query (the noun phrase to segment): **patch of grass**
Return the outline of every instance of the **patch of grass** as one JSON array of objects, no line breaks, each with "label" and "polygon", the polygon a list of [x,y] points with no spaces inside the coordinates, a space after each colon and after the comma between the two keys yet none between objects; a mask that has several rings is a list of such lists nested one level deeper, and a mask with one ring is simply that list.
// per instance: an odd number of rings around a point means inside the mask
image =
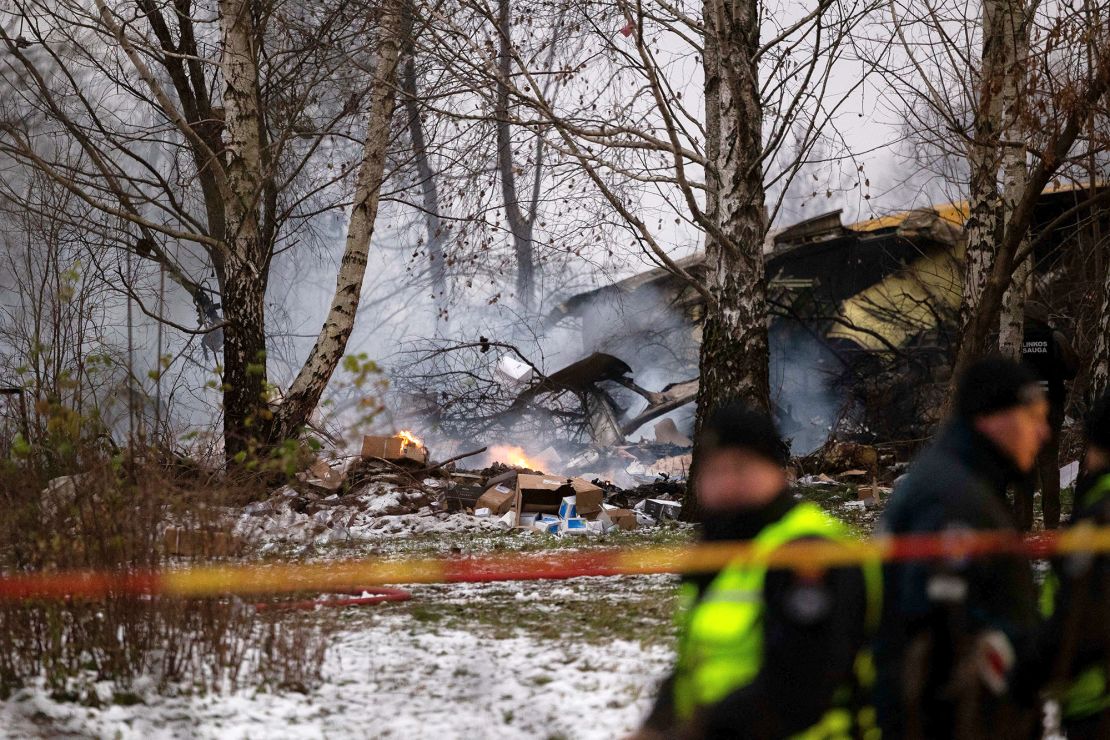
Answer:
[{"label": "patch of grass", "polygon": [[619,638],[654,645],[673,640],[673,613],[675,602],[675,579],[667,576],[626,576],[611,578],[581,578],[564,581],[483,584],[469,588],[461,596],[456,586],[425,586],[413,588],[413,601],[380,606],[393,613],[405,614],[421,625],[433,624],[443,629],[458,629],[499,639],[518,637],[539,641],[565,640],[569,630],[577,640],[600,645]]}]

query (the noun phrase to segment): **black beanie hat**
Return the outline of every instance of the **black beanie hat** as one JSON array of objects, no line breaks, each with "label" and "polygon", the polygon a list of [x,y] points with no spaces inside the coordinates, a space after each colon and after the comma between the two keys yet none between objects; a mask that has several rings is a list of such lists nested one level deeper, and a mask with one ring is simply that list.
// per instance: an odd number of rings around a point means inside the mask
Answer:
[{"label": "black beanie hat", "polygon": [[1038,378],[1030,368],[1015,361],[998,356],[992,356],[972,364],[959,380],[956,398],[956,411],[959,416],[968,419],[1001,411],[1032,402],[1043,395]]},{"label": "black beanie hat", "polygon": [[1085,423],[1085,431],[1088,444],[1092,445],[1106,451],[1110,451],[1110,395],[1106,395],[1095,403],[1088,414]]},{"label": "black beanie hat", "polygon": [[710,449],[732,448],[743,450],[757,454],[780,466],[785,466],[788,461],[789,453],[787,444],[782,440],[771,418],[765,413],[739,402],[731,402],[720,407],[712,413],[703,426],[701,442]]}]

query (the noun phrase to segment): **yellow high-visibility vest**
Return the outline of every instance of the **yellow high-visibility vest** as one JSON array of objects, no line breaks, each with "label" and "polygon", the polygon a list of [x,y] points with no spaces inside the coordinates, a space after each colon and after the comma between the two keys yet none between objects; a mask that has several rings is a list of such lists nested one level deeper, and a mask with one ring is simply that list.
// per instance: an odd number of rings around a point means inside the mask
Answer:
[{"label": "yellow high-visibility vest", "polygon": [[[751,683],[761,670],[763,653],[763,589],[768,568],[764,559],[774,550],[791,542],[815,537],[845,543],[854,539],[847,527],[810,502],[802,502],[791,509],[783,518],[764,528],[752,541],[753,553],[751,559],[726,566],[706,589],[699,600],[695,584],[685,584],[680,595],[679,622],[680,637],[674,685],[675,714],[682,720],[690,719],[698,707],[715,704],[731,693]],[[879,737],[873,707],[851,705],[851,686],[838,693],[836,702],[817,724],[798,736],[805,739],[865,737],[869,740]],[[869,632],[877,628],[881,613],[882,575],[880,561],[866,562],[862,567],[867,596],[866,619]],[[855,669],[858,688],[869,686],[875,678],[869,652],[863,650],[857,659]]]}]

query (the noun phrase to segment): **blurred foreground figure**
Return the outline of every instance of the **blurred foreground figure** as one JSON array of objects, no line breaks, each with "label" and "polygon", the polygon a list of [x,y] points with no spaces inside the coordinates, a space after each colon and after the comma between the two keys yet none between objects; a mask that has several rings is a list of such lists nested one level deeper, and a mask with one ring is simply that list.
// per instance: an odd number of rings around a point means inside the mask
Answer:
[{"label": "blurred foreground figure", "polygon": [[[884,616],[876,646],[877,669],[876,700],[884,738],[1009,738],[1034,736],[1038,720],[1035,697],[1039,677],[1029,675],[1035,659],[1039,622],[1030,562],[1024,557],[1003,555],[970,559],[889,563],[885,567]],[[1007,485],[1032,471],[1039,451],[1048,436],[1048,402],[1032,371],[1012,361],[994,357],[973,365],[959,382],[954,416],[927,450],[923,452],[892,496],[880,526],[886,534],[950,533],[954,538],[977,530],[1008,531],[1020,537],[1005,496]]]},{"label": "blurred foreground figure", "polygon": [[[1051,695],[1058,700],[1063,726],[1069,740],[1081,740],[1110,737],[1110,691],[1107,686],[1110,657],[1110,557],[1076,553],[1057,560],[1047,578],[1042,596],[1042,609],[1047,617],[1047,643],[1044,653],[1054,684]],[[1077,535],[1082,529],[1110,526],[1110,396],[1095,405],[1086,424],[1087,448],[1084,462],[1085,474],[1076,489],[1073,512],[1068,527]]]},{"label": "blurred foreground figure", "polygon": [[785,738],[802,732],[806,738],[876,737],[874,710],[864,706],[873,672],[861,649],[867,638],[866,621],[876,628],[880,612],[881,570],[877,563],[868,569],[844,568],[800,574],[789,570],[769,570],[757,557],[803,538],[844,541],[850,537],[844,526],[810,503],[796,501],[788,488],[785,470],[787,451],[769,418],[739,405],[722,408],[706,423],[697,471],[696,487],[705,541],[750,541],[756,549],[756,561],[733,563],[718,572],[689,576],[681,586],[679,620],[680,634],[675,672],[663,683],[655,707],[637,738]]}]

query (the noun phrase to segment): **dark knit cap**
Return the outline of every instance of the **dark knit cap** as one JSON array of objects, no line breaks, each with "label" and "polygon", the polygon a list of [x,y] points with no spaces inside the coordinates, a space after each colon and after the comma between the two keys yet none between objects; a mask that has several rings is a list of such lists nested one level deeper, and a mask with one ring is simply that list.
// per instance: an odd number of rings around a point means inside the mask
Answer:
[{"label": "dark knit cap", "polygon": [[1088,414],[1085,423],[1085,432],[1088,444],[1110,452],[1110,395],[1106,395],[1094,404]]},{"label": "dark knit cap", "polygon": [[975,363],[968,368],[959,381],[956,398],[956,413],[963,418],[968,419],[1010,409],[1014,407],[1030,403],[1044,396],[1038,378],[1030,368],[1015,361],[998,356],[991,356]]},{"label": "dark knit cap", "polygon": [[781,466],[785,466],[789,456],[789,448],[780,436],[772,419],[765,413],[740,402],[731,402],[715,410],[703,425],[701,442],[709,449],[719,449],[728,448],[744,450],[761,456]]}]

